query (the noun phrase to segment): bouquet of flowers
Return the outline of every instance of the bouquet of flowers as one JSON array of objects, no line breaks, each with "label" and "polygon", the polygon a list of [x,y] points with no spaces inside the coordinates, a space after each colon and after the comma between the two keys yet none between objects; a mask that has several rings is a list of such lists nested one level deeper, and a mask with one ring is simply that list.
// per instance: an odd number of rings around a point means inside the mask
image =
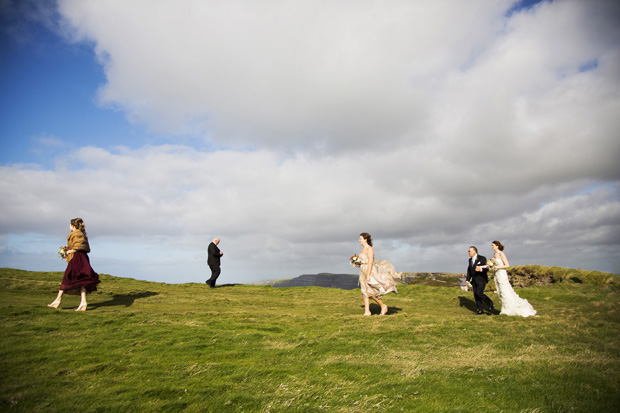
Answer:
[{"label": "bouquet of flowers", "polygon": [[493,259],[489,259],[488,261],[487,259],[487,264],[486,264],[489,270],[490,271],[494,272],[497,264]]},{"label": "bouquet of flowers", "polygon": [[65,246],[61,246],[58,252],[59,257],[66,260],[67,256],[67,247]]},{"label": "bouquet of flowers", "polygon": [[360,258],[357,254],[354,254],[354,255],[350,257],[350,262],[353,267],[359,267],[362,263],[361,259]]}]

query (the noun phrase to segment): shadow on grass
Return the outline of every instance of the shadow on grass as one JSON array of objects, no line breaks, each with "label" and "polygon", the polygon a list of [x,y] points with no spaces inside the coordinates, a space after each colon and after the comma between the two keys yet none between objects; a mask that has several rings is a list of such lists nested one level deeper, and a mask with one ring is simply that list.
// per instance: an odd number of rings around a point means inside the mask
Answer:
[{"label": "shadow on grass", "polygon": [[[474,301],[470,299],[463,296],[459,296],[460,303],[460,307],[464,307],[473,312],[477,311],[477,307]],[[499,311],[496,307],[491,314],[495,315],[499,315],[500,313],[500,309]],[[497,304],[497,301],[496,303],[493,304]]]},{"label": "shadow on grass", "polygon": [[232,287],[240,285],[245,285],[243,284],[235,283],[233,284],[226,284],[216,285],[212,288],[221,288]]},{"label": "shadow on grass", "polygon": [[146,298],[160,294],[156,292],[151,292],[147,291],[147,292],[134,293],[114,295],[110,300],[102,302],[96,303],[88,303],[88,309],[93,308],[93,309],[101,307],[118,306],[123,306],[128,307],[132,305],[136,299]]},{"label": "shadow on grass", "polygon": [[477,311],[477,307],[475,303],[473,300],[463,296],[459,296],[459,305],[460,307],[464,307],[473,312]]},{"label": "shadow on grass", "polygon": [[[381,311],[380,305],[376,304],[370,304],[369,308],[372,315],[379,315]],[[397,314],[398,313],[402,311],[402,308],[388,305],[388,310],[386,314],[387,315]],[[364,310],[364,305],[361,305],[362,313]]]}]

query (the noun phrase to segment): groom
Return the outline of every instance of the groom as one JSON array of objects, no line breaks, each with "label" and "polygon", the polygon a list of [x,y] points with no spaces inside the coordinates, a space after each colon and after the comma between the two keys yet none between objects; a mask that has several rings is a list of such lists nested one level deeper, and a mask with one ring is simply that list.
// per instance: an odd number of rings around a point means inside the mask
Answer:
[{"label": "groom", "polygon": [[474,314],[479,315],[483,314],[483,302],[488,308],[487,315],[491,315],[494,311],[493,303],[489,297],[484,294],[485,287],[488,282],[488,268],[483,268],[487,264],[487,259],[483,256],[478,255],[478,251],[475,246],[471,246],[468,251],[470,257],[466,280],[472,284],[475,301],[478,309]]}]

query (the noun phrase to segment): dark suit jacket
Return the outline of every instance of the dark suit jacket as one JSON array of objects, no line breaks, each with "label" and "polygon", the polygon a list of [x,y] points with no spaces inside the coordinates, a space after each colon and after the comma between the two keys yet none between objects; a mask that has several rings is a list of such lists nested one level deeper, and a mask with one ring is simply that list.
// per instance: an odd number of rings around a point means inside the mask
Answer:
[{"label": "dark suit jacket", "polygon": [[208,247],[208,257],[207,262],[209,266],[219,266],[220,264],[220,260],[221,254],[219,248],[212,242],[211,242]]},{"label": "dark suit jacket", "polygon": [[472,278],[478,283],[488,283],[488,269],[483,268],[481,272],[474,271],[476,266],[482,266],[486,265],[487,261],[486,257],[480,255],[476,255],[476,260],[471,267],[468,260],[468,265],[466,281],[470,281],[471,283]]}]

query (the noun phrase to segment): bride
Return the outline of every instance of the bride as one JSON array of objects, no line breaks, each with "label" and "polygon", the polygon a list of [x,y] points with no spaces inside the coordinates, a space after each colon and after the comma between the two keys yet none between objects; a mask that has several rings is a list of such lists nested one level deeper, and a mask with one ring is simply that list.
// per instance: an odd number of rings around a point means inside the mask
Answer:
[{"label": "bride", "polygon": [[494,265],[495,275],[494,280],[499,298],[501,303],[501,314],[512,316],[519,316],[526,317],[535,315],[536,311],[528,301],[518,296],[509,282],[506,270],[510,266],[505,253],[503,252],[504,246],[498,241],[493,241],[491,245],[495,253],[492,259]]}]

